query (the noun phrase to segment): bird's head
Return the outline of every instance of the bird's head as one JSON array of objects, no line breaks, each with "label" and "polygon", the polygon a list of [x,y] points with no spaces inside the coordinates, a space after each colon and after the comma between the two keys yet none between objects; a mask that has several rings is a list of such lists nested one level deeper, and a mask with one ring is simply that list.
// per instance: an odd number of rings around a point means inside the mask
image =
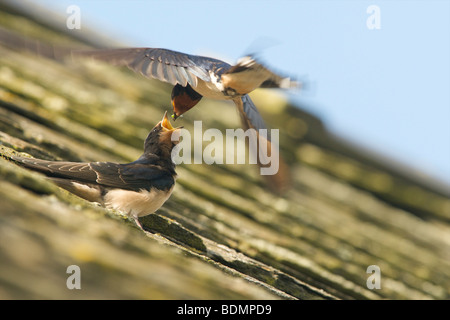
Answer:
[{"label": "bird's head", "polygon": [[173,110],[173,114],[172,116],[175,120],[180,116],[189,110],[197,104],[201,100],[202,96],[198,93],[188,84],[185,88],[179,84],[174,86],[172,91],[171,98]]},{"label": "bird's head", "polygon": [[164,157],[170,157],[172,149],[179,143],[179,140],[172,141],[172,137],[173,133],[177,131],[182,129],[183,127],[174,128],[171,124],[168,118],[166,110],[161,121],[156,124],[147,137],[145,141],[144,153],[150,153],[158,155]]}]

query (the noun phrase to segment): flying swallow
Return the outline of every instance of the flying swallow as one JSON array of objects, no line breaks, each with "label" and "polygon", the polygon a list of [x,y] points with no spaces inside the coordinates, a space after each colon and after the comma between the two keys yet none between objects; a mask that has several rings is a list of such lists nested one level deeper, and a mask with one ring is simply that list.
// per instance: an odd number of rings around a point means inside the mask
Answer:
[{"label": "flying swallow", "polygon": [[166,111],[162,120],[149,133],[144,144],[144,152],[140,158],[133,162],[125,164],[106,162],[92,162],[88,163],[57,161],[50,161],[19,157],[10,157],[20,165],[32,170],[45,174],[49,179],[59,186],[82,198],[92,202],[97,202],[106,207],[118,210],[133,218],[139,226],[138,217],[144,216],[153,213],[161,207],[170,196],[173,190],[176,178],[175,165],[171,158],[171,151],[178,141],[172,141],[171,137],[173,133],[182,128],[173,128],[168,119]]},{"label": "flying swallow", "polygon": [[[265,123],[256,107],[248,95],[252,91],[258,88],[299,88],[301,84],[286,77],[276,74],[258,62],[251,56],[246,56],[238,60],[234,66],[223,61],[208,57],[187,54],[167,49],[151,48],[123,48],[119,49],[111,49],[80,51],[72,52],[79,55],[87,56],[116,65],[129,67],[130,69],[147,77],[170,83],[174,85],[171,96],[174,120],[197,104],[204,97],[223,100],[233,100],[240,114],[242,126],[245,130],[252,128],[259,132],[258,129],[266,129]],[[282,159],[278,156],[280,169],[277,175],[270,177],[277,190],[288,184],[289,176],[287,168]],[[270,138],[266,139],[258,135],[258,141],[266,143],[271,151]],[[257,156],[260,166],[262,165]]]}]

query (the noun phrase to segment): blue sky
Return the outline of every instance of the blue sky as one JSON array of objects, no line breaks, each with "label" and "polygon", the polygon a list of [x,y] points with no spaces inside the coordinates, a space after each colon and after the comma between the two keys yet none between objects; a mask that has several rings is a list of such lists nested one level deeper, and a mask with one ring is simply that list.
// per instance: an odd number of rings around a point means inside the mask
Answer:
[{"label": "blue sky", "polygon": [[[261,51],[262,60],[276,69],[301,77],[306,75],[315,88],[309,92],[289,94],[289,98],[302,104],[306,110],[319,116],[331,131],[344,138],[432,176],[450,185],[450,1],[270,1],[228,0],[204,1],[62,0],[35,0],[32,1],[67,17],[66,8],[70,5],[77,5],[81,11],[81,24],[123,41],[128,46],[162,47],[193,54],[209,55],[232,63],[244,54],[254,50]],[[380,29],[369,30],[366,23],[370,15],[366,9],[375,4],[380,10]]]}]

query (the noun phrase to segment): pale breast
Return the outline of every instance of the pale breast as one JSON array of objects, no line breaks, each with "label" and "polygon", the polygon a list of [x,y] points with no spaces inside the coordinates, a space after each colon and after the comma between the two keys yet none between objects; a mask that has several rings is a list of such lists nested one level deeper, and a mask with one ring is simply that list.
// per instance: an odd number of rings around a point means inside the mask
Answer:
[{"label": "pale breast", "polygon": [[225,95],[224,95],[223,91],[224,89],[222,84],[218,82],[215,76],[211,74],[211,81],[209,82],[198,79],[198,81],[197,86],[193,89],[203,96],[208,98],[222,100],[226,100],[231,98]]},{"label": "pale breast", "polygon": [[151,191],[143,190],[139,192],[118,189],[109,191],[104,198],[104,203],[106,207],[118,210],[126,214],[135,218],[147,215],[153,213],[161,207],[170,196],[173,190],[173,187],[169,190],[164,191],[153,188]]},{"label": "pale breast", "polygon": [[262,67],[255,67],[236,73],[222,74],[222,81],[223,87],[228,88],[232,88],[241,95],[247,94],[251,92],[261,86],[262,84],[271,74],[268,70]]}]

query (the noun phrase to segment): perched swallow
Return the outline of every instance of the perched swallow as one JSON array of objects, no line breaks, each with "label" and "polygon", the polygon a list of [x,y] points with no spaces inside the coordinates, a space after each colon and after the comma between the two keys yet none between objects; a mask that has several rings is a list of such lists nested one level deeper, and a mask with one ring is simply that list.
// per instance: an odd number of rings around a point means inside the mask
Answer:
[{"label": "perched swallow", "polygon": [[144,216],[153,213],[161,207],[170,196],[174,188],[176,176],[175,165],[171,158],[171,151],[178,141],[172,141],[171,137],[173,133],[182,128],[173,128],[168,119],[166,111],[162,120],[149,133],[144,144],[144,152],[138,160],[125,164],[106,162],[92,162],[88,163],[40,160],[20,157],[12,157],[18,164],[32,170],[43,173],[54,183],[80,197],[92,202],[97,202],[106,207],[118,210],[135,219],[139,226],[138,217]]},{"label": "perched swallow", "polygon": [[[233,66],[221,60],[202,56],[191,55],[166,49],[148,48],[124,48],[120,49],[111,49],[73,52],[78,55],[87,56],[116,65],[125,66],[147,77],[157,79],[174,85],[171,96],[174,120],[196,105],[204,96],[208,98],[226,100],[233,100],[240,114],[242,125],[245,130],[252,128],[256,130],[267,129],[264,121],[248,94],[257,88],[291,88],[300,87],[300,84],[287,77],[280,76],[271,71],[250,56],[243,57]],[[279,174],[271,179],[278,189],[289,180],[286,166],[280,158],[280,169]],[[270,144],[270,139],[263,142]],[[263,138],[258,135],[258,141]]]}]

